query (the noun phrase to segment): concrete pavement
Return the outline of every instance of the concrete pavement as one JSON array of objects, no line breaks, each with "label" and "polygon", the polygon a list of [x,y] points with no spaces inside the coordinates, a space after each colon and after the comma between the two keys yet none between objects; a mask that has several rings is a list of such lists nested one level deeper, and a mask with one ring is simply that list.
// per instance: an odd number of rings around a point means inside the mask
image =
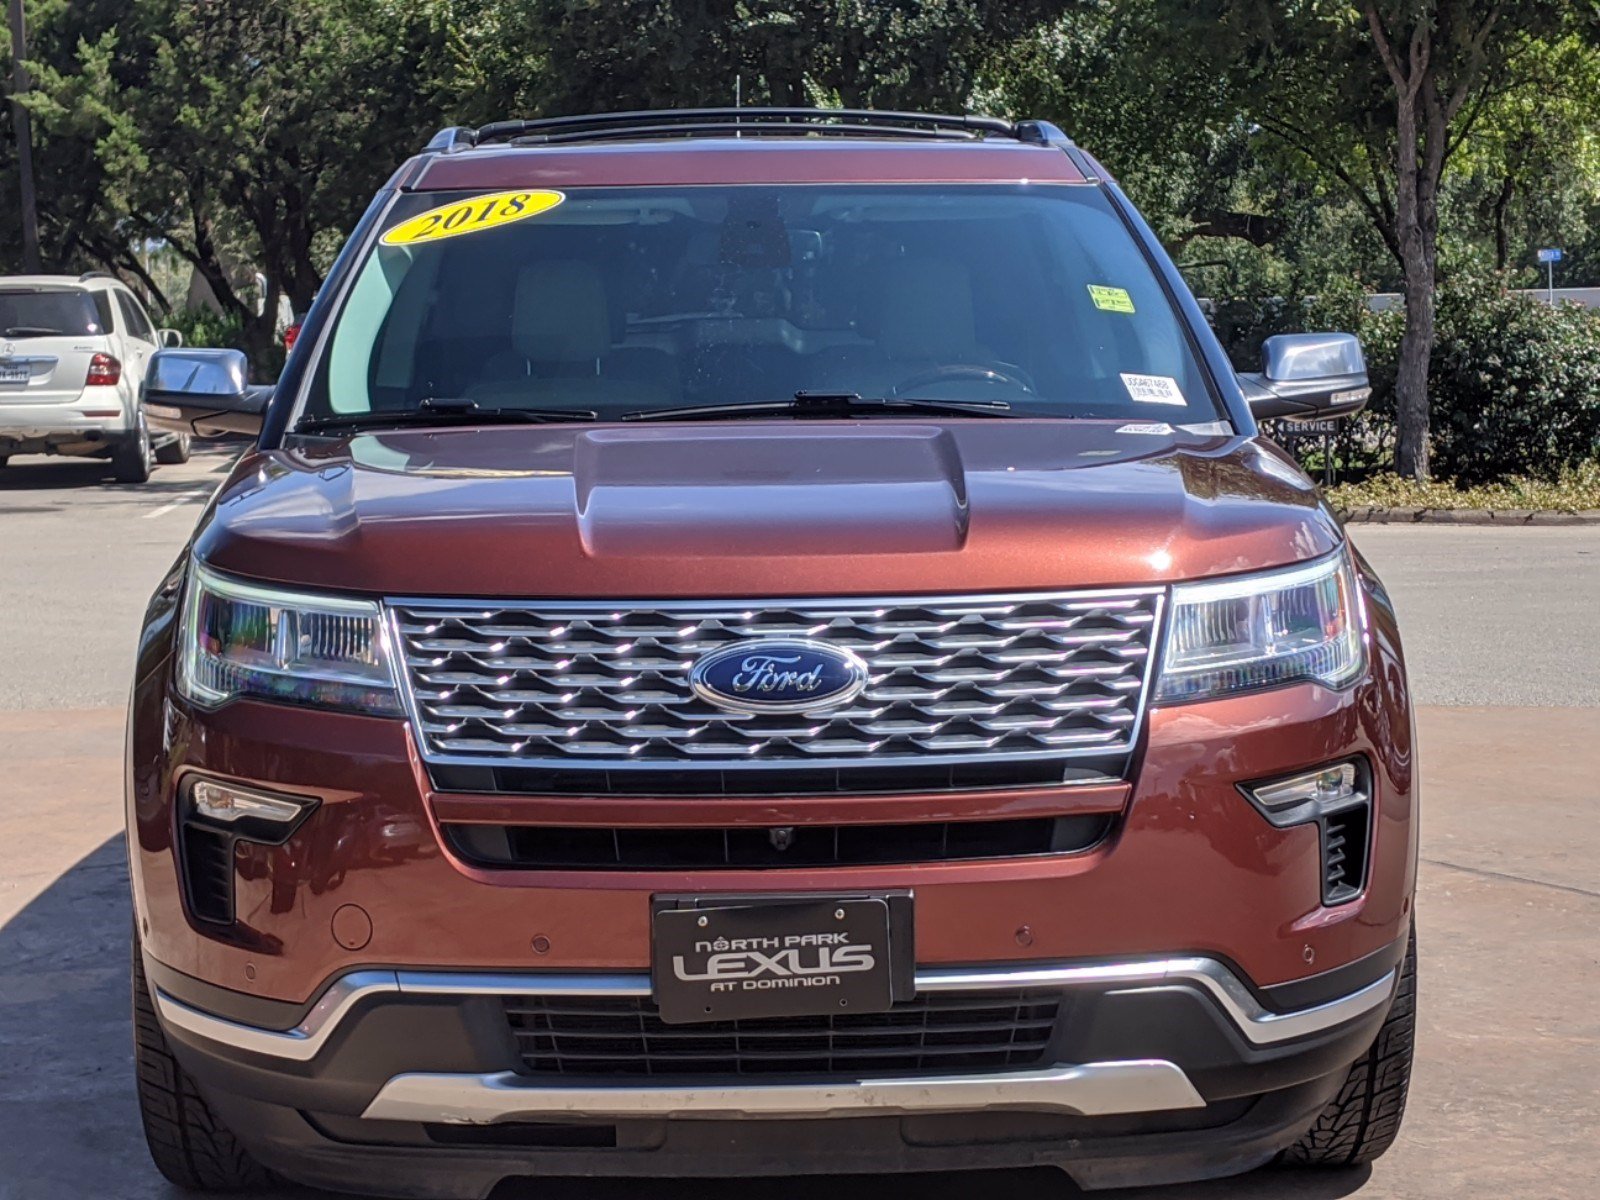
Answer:
[{"label": "concrete pavement", "polygon": [[126,699],[137,632],[147,599],[185,542],[200,509],[233,460],[236,449],[199,445],[187,465],[158,466],[150,482],[139,486],[109,483],[109,465],[95,460],[18,456],[0,472],[0,709],[76,707],[123,704]]},{"label": "concrete pavement", "polygon": [[[1425,815],[1419,904],[1421,1023],[1411,1108],[1398,1146],[1371,1170],[1312,1177],[1265,1171],[1235,1181],[1127,1194],[1142,1200],[1265,1200],[1269,1197],[1449,1200],[1465,1197],[1585,1200],[1600,1193],[1600,881],[1600,720],[1599,529],[1367,528],[1355,533],[1396,594],[1419,695]],[[156,474],[157,491],[80,484],[80,464],[10,467],[0,474],[0,747],[6,785],[0,800],[0,1200],[153,1200],[175,1196],[147,1163],[133,1102],[127,1007],[127,905],[121,826],[121,707],[139,614],[149,591],[178,550],[223,460],[214,456]],[[1058,1173],[1021,1171],[968,1176],[762,1181],[760,1191],[774,1200],[814,1196],[820,1186],[843,1200],[889,1195],[931,1200],[1071,1194]],[[550,1181],[507,1192],[550,1200],[736,1200],[750,1183]]]},{"label": "concrete pavement", "polygon": [[1418,700],[1423,704],[1480,705],[1600,706],[1600,526],[1502,528],[1434,525],[1400,526],[1354,525],[1350,534],[1377,569],[1395,599]]}]

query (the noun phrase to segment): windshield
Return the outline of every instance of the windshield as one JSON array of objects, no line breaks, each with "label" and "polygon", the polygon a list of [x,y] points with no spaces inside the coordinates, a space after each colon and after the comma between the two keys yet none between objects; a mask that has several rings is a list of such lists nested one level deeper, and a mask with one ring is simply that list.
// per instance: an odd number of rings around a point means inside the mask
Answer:
[{"label": "windshield", "polygon": [[749,185],[406,195],[393,207],[380,240],[361,266],[309,386],[302,423],[374,413],[431,411],[448,402],[480,409],[577,409],[606,420],[673,408],[788,401],[798,392],[923,399],[1000,401],[992,415],[1131,419],[1191,425],[1223,417],[1167,296],[1137,245],[1098,187],[1065,185],[949,186]]},{"label": "windshield", "polygon": [[96,335],[104,332],[94,303],[86,292],[76,289],[37,290],[0,290],[0,335],[12,338],[40,336],[73,336]]}]

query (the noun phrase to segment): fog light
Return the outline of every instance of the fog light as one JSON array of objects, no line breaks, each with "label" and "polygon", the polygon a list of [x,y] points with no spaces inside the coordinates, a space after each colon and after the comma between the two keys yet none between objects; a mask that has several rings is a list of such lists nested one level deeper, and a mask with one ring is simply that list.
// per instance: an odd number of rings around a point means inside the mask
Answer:
[{"label": "fog light", "polygon": [[210,778],[201,778],[193,781],[189,788],[190,818],[224,829],[245,840],[279,845],[288,839],[301,822],[318,804],[318,799],[270,793]]},{"label": "fog light", "polygon": [[1279,779],[1240,785],[1240,790],[1271,823],[1280,827],[1303,824],[1367,801],[1370,795],[1366,766],[1361,760],[1348,760]]},{"label": "fog light", "polygon": [[1356,786],[1357,773],[1354,763],[1343,763],[1267,784],[1257,785],[1251,789],[1255,799],[1265,807],[1276,810],[1307,802],[1328,806],[1355,799],[1361,795]]},{"label": "fog light", "polygon": [[1268,822],[1279,828],[1313,825],[1319,830],[1321,890],[1324,905],[1344,904],[1357,898],[1365,889],[1373,821],[1371,775],[1367,761],[1359,758],[1264,782],[1240,785],[1241,791]]}]

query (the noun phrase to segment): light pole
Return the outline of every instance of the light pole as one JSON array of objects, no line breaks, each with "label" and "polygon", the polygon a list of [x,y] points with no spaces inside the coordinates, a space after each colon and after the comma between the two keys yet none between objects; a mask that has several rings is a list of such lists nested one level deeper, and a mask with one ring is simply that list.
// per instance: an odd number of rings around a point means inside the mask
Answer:
[{"label": "light pole", "polygon": [[30,89],[30,81],[24,63],[26,52],[26,28],[22,0],[9,0],[9,20],[12,45],[13,105],[13,123],[18,156],[22,247],[22,271],[35,274],[42,270],[37,225],[37,211],[31,140],[31,116],[20,100]]}]

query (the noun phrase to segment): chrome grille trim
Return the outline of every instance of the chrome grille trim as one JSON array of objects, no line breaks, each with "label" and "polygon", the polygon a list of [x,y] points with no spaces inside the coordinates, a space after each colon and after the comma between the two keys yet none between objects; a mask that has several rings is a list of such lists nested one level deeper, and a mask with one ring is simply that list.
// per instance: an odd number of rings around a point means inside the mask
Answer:
[{"label": "chrome grille trim", "polygon": [[[606,770],[888,767],[1024,759],[1113,759],[1128,755],[1138,740],[1152,677],[1166,589],[1134,588],[974,596],[840,599],[617,601],[488,601],[396,597],[385,604],[404,697],[423,758],[432,763]],[[844,707],[816,714],[747,714],[719,710],[692,692],[688,676],[694,658],[715,647],[758,637],[818,639],[854,650],[867,660],[873,674],[863,693]]]}]

